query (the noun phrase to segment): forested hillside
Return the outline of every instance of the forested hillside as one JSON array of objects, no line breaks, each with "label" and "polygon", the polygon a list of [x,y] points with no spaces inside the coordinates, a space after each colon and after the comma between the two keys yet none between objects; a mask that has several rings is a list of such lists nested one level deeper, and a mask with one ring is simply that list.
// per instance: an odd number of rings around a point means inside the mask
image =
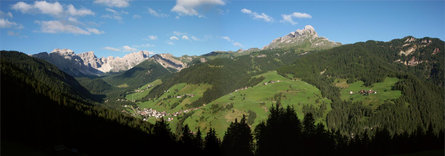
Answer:
[{"label": "forested hillside", "polygon": [[[277,70],[280,74],[301,79],[316,86],[321,90],[323,95],[327,97],[333,101],[332,106],[333,110],[329,113],[326,119],[328,128],[341,130],[350,134],[353,133],[362,132],[366,129],[371,129],[379,127],[384,127],[389,129],[391,133],[401,133],[405,131],[412,132],[419,127],[425,129],[431,125],[436,132],[444,129],[444,114],[445,107],[444,100],[443,77],[437,76],[443,70],[443,52],[439,53],[433,54],[436,48],[443,51],[444,42],[437,39],[433,39],[427,38],[414,40],[413,43],[422,43],[422,41],[427,40],[427,42],[411,53],[409,56],[416,55],[423,62],[417,65],[406,65],[398,62],[399,59],[405,59],[406,55],[400,55],[400,51],[404,49],[403,45],[409,37],[402,39],[394,40],[390,42],[381,42],[371,41],[347,45],[316,53],[309,54],[296,59],[294,64],[282,67]],[[383,81],[387,77],[396,77],[401,80],[391,89],[402,91],[402,96],[394,100],[389,100],[380,105],[374,107],[340,99],[340,88],[335,85],[336,80],[341,79],[346,79],[348,84],[359,81],[363,81],[365,86],[372,86],[372,84]]]},{"label": "forested hillside", "polygon": [[[97,155],[142,153],[146,149],[152,149],[152,153],[168,153],[172,154],[176,151],[165,152],[161,150],[168,146],[175,147],[179,145],[171,138],[151,133],[156,128],[150,124],[126,115],[114,110],[107,109],[94,101],[95,97],[77,83],[75,79],[45,61],[18,52],[0,51],[1,73],[1,91],[2,155],[33,155],[37,154],[50,155],[58,154],[63,155],[77,155],[88,154]],[[165,133],[169,133],[166,129]]]}]

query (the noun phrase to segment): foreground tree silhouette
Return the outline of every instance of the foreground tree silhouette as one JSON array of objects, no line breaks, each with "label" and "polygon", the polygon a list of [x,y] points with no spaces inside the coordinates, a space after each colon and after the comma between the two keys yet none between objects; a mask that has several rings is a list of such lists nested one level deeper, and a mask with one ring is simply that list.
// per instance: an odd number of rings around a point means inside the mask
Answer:
[{"label": "foreground tree silhouette", "polygon": [[267,155],[278,155],[282,156],[293,155],[301,154],[302,147],[301,136],[301,123],[296,114],[293,108],[288,106],[285,110],[278,105],[271,107],[269,116],[267,122],[263,122],[258,125],[255,130],[257,145],[256,154],[260,156]]},{"label": "foreground tree silhouette", "polygon": [[214,129],[210,128],[210,129],[205,138],[204,155],[208,155],[217,156],[221,155],[220,144],[220,142],[216,135],[216,133]]},{"label": "foreground tree silhouette", "polygon": [[233,121],[228,128],[225,134],[222,144],[222,149],[223,155],[232,156],[253,156],[253,137],[251,133],[251,130],[249,126],[246,122],[246,118],[243,114],[243,116],[240,122],[238,122],[236,118],[234,123]]},{"label": "foreground tree silhouette", "polygon": [[202,150],[203,142],[201,135],[201,132],[199,127],[197,131],[197,132],[194,138],[193,139],[193,143],[192,141],[193,146],[197,147],[198,149]]}]

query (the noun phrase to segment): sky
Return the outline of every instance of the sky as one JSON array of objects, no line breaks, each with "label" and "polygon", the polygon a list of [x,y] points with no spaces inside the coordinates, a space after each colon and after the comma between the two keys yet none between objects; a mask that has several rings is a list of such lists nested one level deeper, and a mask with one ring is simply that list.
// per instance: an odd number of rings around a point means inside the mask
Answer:
[{"label": "sky", "polygon": [[235,51],[239,49],[262,48],[274,39],[299,29],[303,29],[305,25],[312,25],[318,34],[330,40],[347,44],[369,40],[386,41],[411,35],[418,38],[431,37],[445,39],[445,0],[427,0],[419,1],[413,0],[367,1],[363,0],[357,1],[300,1],[278,0],[164,0],[20,0],[0,0],[0,50],[15,50],[30,54],[35,54],[41,52],[50,52],[56,48],[66,48],[71,49],[78,53],[93,51],[99,57],[116,56],[121,57],[129,53],[144,50],[154,53],[170,53],[175,56],[190,55],[200,55],[219,50],[230,50]]}]

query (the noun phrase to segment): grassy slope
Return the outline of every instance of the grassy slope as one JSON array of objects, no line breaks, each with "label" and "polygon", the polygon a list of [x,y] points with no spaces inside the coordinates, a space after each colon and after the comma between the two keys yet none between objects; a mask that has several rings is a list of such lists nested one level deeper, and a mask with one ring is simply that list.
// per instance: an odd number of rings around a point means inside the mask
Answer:
[{"label": "grassy slope", "polygon": [[[154,81],[144,85],[141,87],[137,89],[140,90],[144,90],[141,92],[135,92],[131,94],[126,95],[126,99],[129,100],[139,100],[146,96],[154,87],[160,84],[162,84],[162,80],[158,79]],[[152,86],[148,88],[147,88],[150,84]]]},{"label": "grassy slope", "polygon": [[[382,104],[386,101],[390,102],[391,100],[399,98],[401,95],[401,91],[399,90],[392,90],[392,87],[400,80],[397,78],[391,78],[387,77],[383,82],[375,83],[370,86],[364,86],[364,85],[363,81],[359,81],[349,84],[344,85],[346,84],[345,80],[336,83],[336,86],[342,86],[340,91],[342,100],[349,100],[355,102],[363,102],[364,105],[368,105],[372,104],[372,108],[376,108],[381,104]],[[376,93],[378,94],[371,94],[366,96],[358,93],[361,90],[368,90],[371,89],[378,92]],[[354,91],[352,95],[349,94],[350,91]]]},{"label": "grassy slope", "polygon": [[[189,105],[203,96],[203,93],[208,89],[212,87],[207,84],[193,84],[179,83],[169,88],[168,91],[163,94],[158,98],[146,101],[135,103],[141,108],[151,108],[161,112],[164,111],[168,113],[173,113],[189,109]],[[154,86],[142,92],[138,93],[134,93],[126,96],[127,100],[132,100],[133,97],[136,100],[140,99],[146,96],[150,92],[152,88],[162,83],[159,79],[155,81],[141,87],[140,89],[142,89],[148,85]],[[173,117],[173,121],[170,122],[171,129],[175,130],[179,121],[179,117],[167,116],[168,117]],[[155,124],[156,119],[154,117],[150,117],[147,121]],[[126,111],[133,113],[134,111],[127,107]],[[187,96],[183,96],[187,94],[193,94],[193,97]],[[177,96],[182,96],[181,98],[177,98]]]},{"label": "grassy slope", "polygon": [[[268,114],[268,110],[272,105],[276,103],[274,96],[281,93],[281,102],[283,106],[291,105],[296,109],[298,117],[302,119],[304,114],[303,114],[302,109],[303,105],[313,105],[318,108],[321,104],[323,102],[327,104],[327,109],[323,116],[325,116],[330,109],[330,101],[327,99],[322,97],[320,91],[313,86],[305,82],[298,80],[290,80],[279,75],[274,71],[259,75],[266,78],[260,83],[253,87],[226,95],[208,104],[200,109],[195,111],[190,117],[185,120],[184,124],[188,124],[193,131],[196,131],[197,127],[199,127],[206,132],[210,126],[216,129],[218,136],[222,137],[229,124],[237,118],[240,119],[244,115],[255,114],[255,119],[250,119],[251,125],[253,128],[262,121],[266,120]],[[264,85],[265,82],[276,81],[280,79],[280,82]],[[324,122],[324,117],[317,120],[319,122]]]}]

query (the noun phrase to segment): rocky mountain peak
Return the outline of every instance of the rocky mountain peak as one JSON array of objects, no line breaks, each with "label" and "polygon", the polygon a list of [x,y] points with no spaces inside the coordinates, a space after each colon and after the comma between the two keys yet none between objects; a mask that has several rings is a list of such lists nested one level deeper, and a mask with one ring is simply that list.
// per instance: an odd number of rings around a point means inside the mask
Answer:
[{"label": "rocky mountain peak", "polygon": [[310,25],[307,25],[303,28],[305,29],[298,29],[294,32],[291,32],[288,36],[294,37],[305,36],[309,36],[318,37],[318,35],[314,28]]},{"label": "rocky mountain peak", "polygon": [[179,60],[173,57],[173,55],[169,54],[156,54],[151,57],[165,68],[172,68],[178,71],[179,71],[187,67],[187,65]]},{"label": "rocky mountain peak", "polygon": [[57,48],[55,49],[50,53],[56,53],[62,55],[74,55],[74,51],[70,49],[61,49]]},{"label": "rocky mountain peak", "polygon": [[275,39],[268,45],[263,48],[264,49],[272,49],[279,48],[292,47],[296,47],[300,46],[301,48],[309,50],[314,49],[325,49],[330,48],[341,45],[341,43],[329,41],[329,40],[323,37],[319,37],[313,26],[309,25],[305,25],[304,29],[298,29],[294,32],[290,32],[289,34],[282,37],[279,37]]},{"label": "rocky mountain peak", "polygon": [[75,54],[73,50],[69,49],[54,49],[50,54],[46,53],[40,53],[31,56],[43,59],[57,66],[64,71],[74,76],[98,75],[109,72],[117,72],[127,70],[148,59],[149,59],[150,52],[146,51],[142,51],[128,54],[121,58],[119,57],[107,57],[97,58],[93,51],[90,51],[78,54]]}]

